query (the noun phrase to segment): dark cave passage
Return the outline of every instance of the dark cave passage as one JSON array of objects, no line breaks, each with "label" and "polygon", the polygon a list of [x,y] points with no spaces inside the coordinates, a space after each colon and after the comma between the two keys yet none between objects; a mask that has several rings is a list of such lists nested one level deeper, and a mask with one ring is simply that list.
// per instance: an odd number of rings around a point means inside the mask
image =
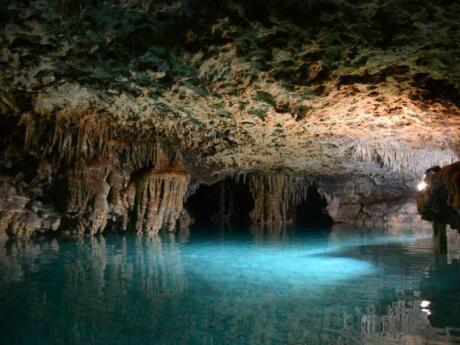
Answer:
[{"label": "dark cave passage", "polygon": [[224,180],[211,185],[201,185],[194,194],[189,197],[185,204],[185,207],[195,221],[195,224],[201,225],[213,223],[216,224],[228,224],[249,223],[249,214],[253,207],[253,199],[249,189],[248,185],[242,182],[238,182],[230,178]]},{"label": "dark cave passage", "polygon": [[309,187],[306,200],[297,206],[296,210],[296,214],[297,224],[307,225],[324,226],[330,226],[333,224],[333,220],[330,216],[327,211],[327,200],[320,194],[316,185],[313,185]]},{"label": "dark cave passage", "polygon": [[[185,207],[194,221],[195,225],[218,224],[246,224],[250,223],[250,214],[254,207],[254,199],[248,183],[238,182],[231,178],[227,178],[214,184],[208,185],[200,185],[196,192],[189,197],[185,204]],[[306,200],[296,206],[288,207],[287,212],[288,223],[319,226],[330,226],[334,222],[327,212],[327,201],[318,191],[317,185],[309,186]]]}]

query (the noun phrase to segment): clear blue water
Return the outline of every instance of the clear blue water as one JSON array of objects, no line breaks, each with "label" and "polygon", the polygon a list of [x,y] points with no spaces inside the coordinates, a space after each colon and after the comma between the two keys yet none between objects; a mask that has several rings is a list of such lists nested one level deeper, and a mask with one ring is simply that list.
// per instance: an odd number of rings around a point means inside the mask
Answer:
[{"label": "clear blue water", "polygon": [[295,232],[256,233],[244,229],[222,232],[216,228],[206,232],[194,228],[190,234],[157,236],[113,235],[62,241],[51,239],[31,241],[0,241],[0,344],[137,344],[211,344],[440,344],[460,343],[460,263],[456,258],[435,254],[430,237],[410,234],[394,236],[351,230],[344,231],[339,229],[299,229]]}]

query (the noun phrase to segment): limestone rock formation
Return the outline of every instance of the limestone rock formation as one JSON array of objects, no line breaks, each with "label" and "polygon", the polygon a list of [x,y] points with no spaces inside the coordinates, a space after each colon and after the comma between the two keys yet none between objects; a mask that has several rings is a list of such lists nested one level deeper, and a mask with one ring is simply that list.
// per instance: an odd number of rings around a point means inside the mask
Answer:
[{"label": "limestone rock formation", "polygon": [[180,217],[182,210],[184,197],[187,191],[189,180],[189,175],[181,171],[157,171],[153,170],[142,177],[138,182],[136,194],[136,230],[139,232],[145,231],[150,232],[157,232],[163,228],[170,231],[175,230],[176,222]]},{"label": "limestone rock formation", "polygon": [[294,208],[299,205],[301,201],[305,200],[307,195],[308,181],[304,179],[290,177],[285,175],[276,174],[272,175],[250,175],[249,182],[254,201],[254,208],[251,212],[250,218],[254,224],[267,225],[279,224],[277,225],[291,224],[295,221],[293,217]]},{"label": "limestone rock formation", "polygon": [[177,220],[188,223],[182,203],[200,186],[243,174],[261,176],[250,181],[255,207],[251,215],[254,223],[285,223],[294,218],[289,211],[303,196],[303,186],[314,182],[328,202],[329,215],[336,221],[378,226],[419,224],[414,207],[414,187],[425,170],[434,165],[446,165],[458,160],[460,132],[460,101],[459,28],[460,5],[456,1],[297,0],[165,1],[119,1],[112,3],[82,0],[35,0],[0,2],[0,172],[2,183],[0,213],[0,227],[12,235],[31,234],[49,231],[96,234],[109,229],[157,232],[162,228],[173,231]]},{"label": "limestone rock formation", "polygon": [[[5,152],[5,168],[3,196],[19,195],[3,202],[0,222],[11,236],[31,235],[37,232],[64,230],[71,233],[84,234],[98,234],[111,227],[119,231],[126,231],[130,227],[139,232],[157,232],[163,228],[173,231],[182,209],[182,205],[189,183],[189,175],[181,165],[181,158],[171,151],[161,149],[165,144],[155,137],[147,139],[140,134],[126,133],[127,129],[132,131],[136,128],[116,128],[107,116],[97,120],[90,116],[76,113],[72,116],[60,113],[52,120],[42,119],[37,122],[28,113],[22,116],[18,125],[24,128],[24,142],[19,148],[6,143],[11,152]],[[56,220],[50,219],[47,212],[45,220],[27,207],[27,203],[41,204],[46,202]],[[17,170],[21,171],[12,179],[8,176]],[[6,140],[14,140],[13,135]]]},{"label": "limestone rock formation", "polygon": [[7,178],[0,178],[0,192],[2,196],[0,203],[0,232],[5,232],[9,235],[14,236],[29,236],[35,233],[53,232],[58,230],[60,226],[61,220],[60,216],[52,209],[43,205],[41,202],[33,200],[19,194],[17,190]]},{"label": "limestone rock formation", "polygon": [[425,177],[426,188],[419,193],[417,197],[417,202],[418,210],[424,219],[434,222],[438,227],[443,225],[444,227],[448,224],[454,229],[460,230],[460,161],[456,163],[446,166],[441,169],[436,169],[435,172],[428,171]]}]

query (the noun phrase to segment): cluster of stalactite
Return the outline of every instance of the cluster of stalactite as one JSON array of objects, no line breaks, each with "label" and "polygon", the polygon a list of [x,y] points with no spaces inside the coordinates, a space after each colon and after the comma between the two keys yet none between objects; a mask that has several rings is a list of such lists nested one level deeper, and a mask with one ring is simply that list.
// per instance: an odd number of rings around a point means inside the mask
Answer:
[{"label": "cluster of stalactite", "polygon": [[250,190],[253,196],[254,204],[254,208],[251,212],[250,216],[252,223],[265,225],[276,224],[289,224],[295,221],[296,213],[295,215],[296,208],[302,201],[306,200],[308,188],[310,185],[309,181],[303,178],[295,177],[279,174],[272,174],[270,175],[249,175],[249,182]]},{"label": "cluster of stalactite", "polygon": [[[168,169],[152,168],[140,176],[134,179],[128,174],[123,174],[116,170],[107,170],[105,174],[91,175],[91,171],[99,171],[96,167],[89,168],[85,165],[83,169],[79,167],[75,169],[79,176],[73,175],[69,177],[68,202],[67,211],[70,215],[75,214],[80,220],[78,224],[79,232],[87,232],[94,234],[105,230],[110,216],[118,226],[118,230],[126,231],[131,223],[137,232],[143,232],[156,233],[162,229],[173,231],[181,214],[184,199],[190,180],[189,175],[178,167]],[[117,222],[118,218],[122,222]]]},{"label": "cluster of stalactite", "polygon": [[[42,218],[43,208],[49,209],[53,216],[57,216],[60,221],[55,221],[44,229],[55,231],[62,230],[67,232],[81,234],[85,233],[94,234],[100,233],[115,225],[117,230],[156,233],[162,229],[173,231],[181,214],[184,199],[189,183],[189,175],[182,166],[182,161],[179,154],[165,144],[159,136],[143,132],[129,133],[113,124],[110,117],[106,116],[99,117],[74,114],[70,116],[63,114],[58,115],[51,121],[36,115],[24,114],[17,125],[24,128],[24,151],[2,156],[4,161],[17,159],[26,156],[32,161],[38,162],[39,170],[46,166],[46,172],[32,171],[33,176],[47,175],[40,180],[35,179],[21,191],[15,189],[21,202],[9,203],[15,207],[2,208],[0,215],[0,227],[13,236],[32,235],[48,224]],[[31,210],[30,205],[38,202],[42,206],[42,195],[50,195],[46,205]],[[6,179],[5,195],[10,187],[14,189],[13,179]],[[33,191],[39,190],[38,197]]]},{"label": "cluster of stalactite", "polygon": [[457,154],[450,150],[429,150],[417,148],[417,149],[389,143],[378,143],[360,140],[354,140],[348,144],[342,147],[344,154],[351,154],[357,160],[362,161],[373,162],[381,167],[402,173],[412,173],[419,175],[423,173],[423,169],[437,164],[446,165],[451,163],[458,159]]},{"label": "cluster of stalactite", "polygon": [[166,170],[161,171],[153,170],[146,174],[138,181],[136,191],[136,231],[141,232],[146,231],[150,233],[155,233],[163,228],[169,231],[173,231],[180,216],[183,206],[183,200],[188,188],[190,178],[188,174],[182,171]]},{"label": "cluster of stalactite", "polygon": [[60,112],[50,118],[26,113],[20,119],[18,124],[23,126],[25,130],[24,137],[24,149],[29,152],[40,151],[44,155],[52,157],[55,164],[72,165],[76,159],[97,157],[105,159],[117,158],[124,167],[129,167],[134,170],[156,165],[165,157],[159,156],[158,135],[151,128],[147,131],[137,126],[122,126],[115,119],[108,115],[93,116],[85,113],[79,114],[75,112],[68,113]]},{"label": "cluster of stalactite", "polygon": [[66,212],[74,215],[80,220],[76,225],[78,232],[82,233],[87,232],[91,234],[95,234],[104,230],[107,224],[107,220],[109,211],[108,198],[110,187],[106,180],[111,170],[111,162],[100,159],[94,160],[88,164],[81,158],[68,172],[67,177],[68,188],[67,207]]},{"label": "cluster of stalactite", "polygon": [[[42,232],[61,232],[97,234],[109,229],[155,233],[161,230],[173,231],[179,225],[182,229],[192,222],[183,206],[184,199],[194,189],[189,187],[191,173],[198,184],[203,173],[186,150],[188,157],[186,163],[176,142],[156,131],[154,127],[126,119],[117,119],[107,113],[93,114],[75,111],[70,113],[59,111],[54,114],[44,115],[25,113],[1,141],[5,148],[0,156],[0,177],[4,186],[0,190],[5,199],[0,205],[0,228],[13,236],[27,236]],[[273,226],[290,224],[296,222],[298,206],[306,201],[308,189],[314,182],[318,187],[318,192],[328,200],[328,210],[334,221],[352,223],[364,217],[366,224],[387,224],[390,217],[381,201],[400,198],[402,194],[393,192],[400,189],[398,184],[389,191],[367,178],[365,183],[350,181],[351,187],[347,185],[327,189],[322,181],[310,178],[280,173],[253,172],[237,176],[236,180],[246,182],[249,190],[245,195],[237,195],[232,183],[222,183],[218,210],[215,216],[218,222],[228,223],[232,218],[241,221],[243,217],[235,217],[237,198],[251,198],[253,205],[247,204],[250,222],[255,225]],[[361,155],[368,155],[371,160],[382,161],[387,165],[393,161],[382,158],[380,151],[362,149]],[[406,224],[413,221],[410,209],[399,222]],[[401,208],[396,204],[394,214],[398,213]],[[17,162],[22,162],[20,168],[13,168]],[[130,125],[122,126],[123,121],[128,121]],[[28,173],[33,179],[25,178]]]}]

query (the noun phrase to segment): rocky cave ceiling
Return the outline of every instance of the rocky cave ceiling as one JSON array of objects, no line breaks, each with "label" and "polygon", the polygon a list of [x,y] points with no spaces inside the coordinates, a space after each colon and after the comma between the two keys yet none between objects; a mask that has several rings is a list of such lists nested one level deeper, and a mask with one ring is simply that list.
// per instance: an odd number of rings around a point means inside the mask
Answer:
[{"label": "rocky cave ceiling", "polygon": [[[231,175],[255,172],[288,174],[327,181],[355,181],[352,191],[342,188],[342,195],[359,194],[360,208],[373,189],[385,200],[402,196],[401,189],[409,191],[426,168],[458,160],[460,129],[460,3],[456,1],[374,0],[294,0],[288,1],[266,0],[225,1],[197,0],[170,1],[140,0],[101,1],[93,0],[37,0],[33,1],[0,1],[0,111],[2,131],[2,171],[7,171],[18,157],[45,157],[54,162],[50,171],[58,172],[55,162],[65,162],[67,168],[83,156],[87,162],[103,152],[104,159],[112,155],[111,148],[116,147],[118,167],[125,169],[119,152],[124,152],[131,172],[155,165],[160,156],[165,155],[189,173],[192,186]],[[324,194],[333,195],[331,183],[319,184]],[[110,186],[111,193],[115,190],[105,174],[97,171]],[[160,143],[162,153],[157,154],[152,142]],[[359,182],[372,180],[372,188]]]}]

